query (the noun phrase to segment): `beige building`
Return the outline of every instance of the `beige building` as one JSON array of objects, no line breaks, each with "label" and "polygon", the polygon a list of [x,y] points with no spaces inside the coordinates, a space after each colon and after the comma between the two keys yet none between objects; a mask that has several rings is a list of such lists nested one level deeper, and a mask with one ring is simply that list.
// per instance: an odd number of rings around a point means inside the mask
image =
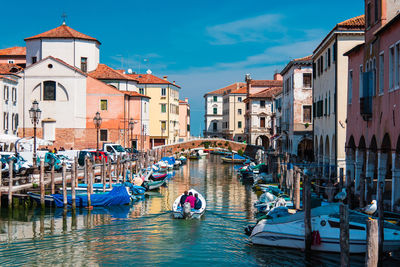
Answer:
[{"label": "beige building", "polygon": [[343,54],[364,41],[364,16],[359,16],[348,20],[338,23],[316,48],[313,54],[313,102],[314,132],[313,136],[314,142],[314,155],[325,177],[337,177],[338,172],[338,168],[345,168],[345,151],[346,133],[347,99],[348,69],[348,58]]},{"label": "beige building", "polygon": [[180,87],[173,82],[172,83],[168,81],[166,75],[162,79],[153,75],[149,70],[147,74],[126,74],[138,81],[139,93],[150,97],[150,137],[151,147],[178,142],[179,136],[179,93]]},{"label": "beige building", "polygon": [[246,136],[244,131],[245,125],[245,117],[244,117],[246,105],[243,101],[246,97],[246,87],[241,87],[241,88],[230,90],[232,89],[227,90],[223,95],[223,109],[222,130],[223,138],[240,142],[246,140]]},{"label": "beige building", "polygon": [[283,79],[283,91],[281,105],[282,111],[281,126],[283,131],[282,138],[282,152],[287,152],[298,157],[299,160],[303,160],[312,161],[313,157],[313,151],[312,134],[313,130],[312,123],[312,56],[308,56],[303,58],[295,59],[289,62],[281,72]]},{"label": "beige building", "polygon": [[179,101],[179,142],[186,141],[190,139],[190,106],[187,98],[186,97],[184,101],[180,100]]}]

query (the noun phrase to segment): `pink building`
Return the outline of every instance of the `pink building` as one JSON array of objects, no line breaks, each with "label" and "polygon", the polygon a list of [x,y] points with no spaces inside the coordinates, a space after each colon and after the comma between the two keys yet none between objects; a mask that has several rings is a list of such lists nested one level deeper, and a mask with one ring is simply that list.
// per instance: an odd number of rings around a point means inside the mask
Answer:
[{"label": "pink building", "polygon": [[185,98],[185,100],[179,100],[179,141],[185,141],[189,139],[190,137],[190,106],[188,102],[188,98]]},{"label": "pink building", "polygon": [[378,1],[365,1],[366,22],[365,43],[357,46],[346,53],[349,59],[349,75],[347,116],[346,161],[348,174],[354,181],[357,194],[364,193],[367,198],[367,192],[360,192],[361,181],[366,176],[366,184],[374,188],[374,195],[377,189],[377,184],[384,184],[384,196],[385,207],[390,206],[392,210],[398,210],[400,201],[400,99],[400,14],[395,14],[400,7],[400,3],[386,0]]},{"label": "pink building", "polygon": [[17,65],[21,67],[25,68],[26,64],[26,48],[24,47],[12,47],[10,48],[0,49],[0,63],[16,64]]}]

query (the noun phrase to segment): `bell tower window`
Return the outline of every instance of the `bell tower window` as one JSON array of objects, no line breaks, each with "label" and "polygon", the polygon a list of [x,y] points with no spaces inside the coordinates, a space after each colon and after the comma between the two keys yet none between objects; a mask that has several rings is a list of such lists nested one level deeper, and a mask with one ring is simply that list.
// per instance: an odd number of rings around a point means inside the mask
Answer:
[{"label": "bell tower window", "polygon": [[55,101],[56,99],[56,82],[54,81],[45,81],[44,84],[43,96],[43,100],[48,101]]}]

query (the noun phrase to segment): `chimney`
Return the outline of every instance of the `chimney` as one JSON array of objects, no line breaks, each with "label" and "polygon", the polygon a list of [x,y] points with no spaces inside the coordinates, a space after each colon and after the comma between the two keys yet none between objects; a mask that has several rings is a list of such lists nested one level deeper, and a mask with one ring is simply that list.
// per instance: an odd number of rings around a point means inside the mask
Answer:
[{"label": "chimney", "polygon": [[185,98],[185,102],[188,103],[188,98]]},{"label": "chimney", "polygon": [[250,74],[246,74],[245,76],[246,86],[246,94],[248,98],[250,94],[251,80],[252,80]]},{"label": "chimney", "polygon": [[168,76],[163,76],[164,80],[168,81],[167,80]]},{"label": "chimney", "polygon": [[275,73],[274,76],[274,80],[278,81],[282,81],[283,79],[283,78],[280,73]]},{"label": "chimney", "polygon": [[175,85],[175,81],[173,81],[173,85]]}]

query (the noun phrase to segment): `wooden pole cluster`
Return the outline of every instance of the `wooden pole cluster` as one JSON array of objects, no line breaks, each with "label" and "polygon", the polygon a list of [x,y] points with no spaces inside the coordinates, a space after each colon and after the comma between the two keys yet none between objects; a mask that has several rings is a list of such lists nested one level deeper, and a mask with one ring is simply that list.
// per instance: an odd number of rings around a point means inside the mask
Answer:
[{"label": "wooden pole cluster", "polygon": [[40,202],[42,210],[44,210],[45,206],[45,195],[44,178],[44,159],[41,159],[40,162],[40,174],[39,178],[40,188]]}]

